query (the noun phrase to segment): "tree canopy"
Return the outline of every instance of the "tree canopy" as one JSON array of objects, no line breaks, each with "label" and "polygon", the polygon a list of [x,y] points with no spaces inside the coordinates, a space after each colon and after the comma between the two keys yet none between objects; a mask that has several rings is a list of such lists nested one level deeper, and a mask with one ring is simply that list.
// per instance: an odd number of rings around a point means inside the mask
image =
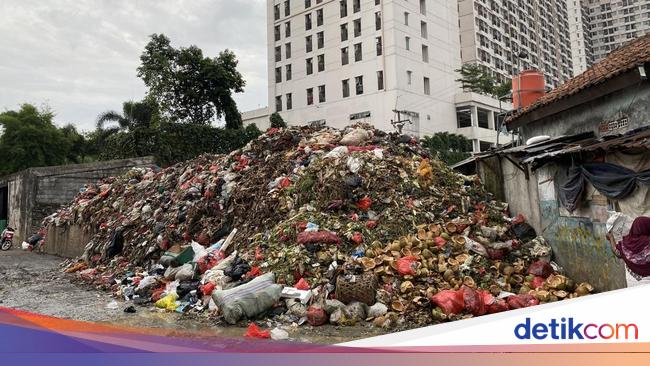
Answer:
[{"label": "tree canopy", "polygon": [[441,132],[433,135],[424,137],[421,141],[422,146],[429,150],[434,155],[449,165],[453,165],[471,156],[472,146],[472,142],[462,135],[445,132]]},{"label": "tree canopy", "polygon": [[66,136],[76,139],[76,131],[66,127],[63,132],[52,123],[53,113],[45,108],[41,110],[29,104],[25,104],[17,111],[8,111],[0,114],[0,124],[4,130],[0,138],[0,155],[2,159],[0,163],[0,175],[10,174],[31,167],[48,166],[64,164],[70,160],[76,160],[69,155],[75,142],[69,140]]},{"label": "tree canopy", "polygon": [[270,115],[269,121],[270,119],[270,126],[273,128],[286,128],[287,126],[286,122],[284,120],[279,113],[275,112]]},{"label": "tree canopy", "polygon": [[454,70],[461,76],[456,81],[461,83],[464,90],[476,93],[488,95],[498,98],[508,95],[511,91],[512,86],[510,80],[499,84],[492,74],[482,66],[477,64],[464,64],[460,69]]},{"label": "tree canopy", "polygon": [[158,105],[163,115],[176,122],[208,125],[223,117],[226,123],[226,128],[242,128],[242,120],[232,93],[243,92],[245,81],[237,69],[238,62],[234,53],[228,50],[223,51],[215,58],[205,57],[201,49],[193,45],[186,48],[173,48],[168,38],[162,34],[153,34],[141,57],[141,66],[137,69],[138,75],[149,89],[148,94]]}]

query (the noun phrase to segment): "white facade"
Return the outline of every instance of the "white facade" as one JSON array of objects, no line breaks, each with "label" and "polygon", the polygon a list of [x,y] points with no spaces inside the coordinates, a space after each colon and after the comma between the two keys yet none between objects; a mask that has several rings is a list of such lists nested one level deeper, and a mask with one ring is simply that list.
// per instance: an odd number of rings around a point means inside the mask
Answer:
[{"label": "white facade", "polygon": [[[458,0],[267,0],[268,26],[269,104],[268,113],[279,112],[287,123],[297,126],[319,121],[340,128],[359,122],[367,122],[384,131],[395,131],[392,121],[405,120],[404,132],[420,137],[444,131],[462,133],[474,140],[475,152],[496,142],[495,127],[460,128],[457,113],[457,96],[461,91],[456,70],[461,67],[460,39]],[[264,117],[258,112],[243,115],[246,123],[256,122],[259,127]]]},{"label": "white facade", "polygon": [[612,51],[629,41],[650,32],[650,0],[586,0],[585,3],[589,10],[589,20],[591,28],[591,39],[593,43],[593,50],[596,62],[600,61]]},{"label": "white facade", "polygon": [[589,9],[586,5],[586,1],[576,0],[568,0],[569,23],[572,55],[573,67],[573,75],[575,76],[582,73],[594,63],[594,57],[591,33],[591,26],[589,14]]},{"label": "white facade", "polygon": [[[458,89],[454,70],[460,67],[456,2],[452,0],[426,0],[422,10],[419,1],[389,0],[326,0],[318,1],[293,0],[289,2],[288,15],[284,12],[288,0],[268,0],[269,26],[269,106],[280,113],[290,124],[303,124],[323,119],[328,125],[339,127],[362,121],[368,122],[383,130],[392,131],[391,121],[399,118],[394,110],[405,111],[401,119],[409,118],[414,124],[405,126],[405,131],[418,135],[430,134],[440,131],[455,130],[455,108],[453,98]],[[312,28],[307,30],[306,16],[311,16]],[[287,81],[287,65],[291,65],[291,80]],[[348,61],[344,64],[343,49],[347,49]],[[313,71],[308,73],[307,60],[311,60]],[[311,37],[312,47],[308,50],[306,37]],[[342,34],[342,26],[347,27],[347,40]],[[319,57],[324,57],[323,69],[319,68]],[[291,54],[287,58],[286,47],[290,42]],[[276,58],[276,47],[280,47],[280,57]],[[319,45],[319,36],[322,32],[324,42]],[[276,29],[279,25],[280,37],[277,41]],[[276,6],[281,16],[276,21]],[[290,34],[287,38],[287,24],[290,24]],[[314,94],[308,101],[308,89]],[[280,75],[276,81],[276,68]],[[323,21],[319,23],[321,11]],[[377,45],[381,39],[381,50]],[[323,99],[321,89],[325,91]]]}]

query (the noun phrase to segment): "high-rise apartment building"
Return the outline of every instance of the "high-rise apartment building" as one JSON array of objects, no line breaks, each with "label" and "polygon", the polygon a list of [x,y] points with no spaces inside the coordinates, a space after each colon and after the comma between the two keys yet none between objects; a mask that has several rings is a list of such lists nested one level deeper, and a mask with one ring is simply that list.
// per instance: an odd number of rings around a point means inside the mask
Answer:
[{"label": "high-rise apartment building", "polygon": [[590,21],[589,10],[585,1],[577,0],[567,0],[569,16],[569,28],[572,54],[573,72],[574,76],[583,72],[595,62],[591,33],[592,26]]},{"label": "high-rise apartment building", "polygon": [[[486,67],[493,71],[498,80],[503,81],[512,77],[521,69],[534,68],[544,73],[547,85],[554,89],[572,76],[571,44],[569,34],[567,0],[458,0],[462,59],[463,63],[477,63]],[[525,52],[525,57],[518,56]]]},{"label": "high-rise apartment building", "polygon": [[383,130],[395,130],[390,121],[409,121],[403,131],[419,135],[431,134],[440,131],[453,131],[457,128],[454,96],[458,91],[455,70],[461,66],[456,1],[443,0],[268,0],[269,88],[269,101],[272,111],[280,111],[285,119],[295,124],[323,122],[330,126],[343,127],[355,122],[368,122]]},{"label": "high-rise apartment building", "polygon": [[594,61],[597,62],[601,60],[612,51],[629,41],[650,32],[650,0],[583,0],[582,3],[588,10],[591,40],[593,45]]}]

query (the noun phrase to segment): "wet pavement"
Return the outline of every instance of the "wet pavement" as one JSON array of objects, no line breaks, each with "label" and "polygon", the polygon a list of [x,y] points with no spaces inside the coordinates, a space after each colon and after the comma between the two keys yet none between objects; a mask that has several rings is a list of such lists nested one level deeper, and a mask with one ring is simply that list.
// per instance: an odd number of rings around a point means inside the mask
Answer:
[{"label": "wet pavement", "polygon": [[[218,325],[211,319],[190,317],[175,313],[170,313],[148,307],[138,307],[135,314],[126,313],[122,310],[132,304],[117,300],[117,308],[111,308],[110,304],[116,300],[110,294],[71,282],[75,275],[63,273],[61,267],[62,259],[54,256],[26,252],[15,249],[7,252],[0,252],[0,307],[11,308],[66,319],[136,327],[155,328],[163,335],[171,335],[180,330],[195,330],[205,334],[235,338],[241,337],[246,331],[245,326],[228,326]],[[291,339],[309,343],[334,344],[383,334],[387,331],[367,326],[339,327],[329,325],[316,328],[306,325],[288,329]]]}]

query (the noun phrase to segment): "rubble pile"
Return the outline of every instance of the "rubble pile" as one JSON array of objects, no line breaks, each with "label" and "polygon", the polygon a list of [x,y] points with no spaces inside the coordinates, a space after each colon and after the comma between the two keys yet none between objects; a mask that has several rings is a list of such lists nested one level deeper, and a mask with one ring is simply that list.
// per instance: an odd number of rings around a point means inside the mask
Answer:
[{"label": "rubble pile", "polygon": [[382,327],[428,324],[449,319],[480,315],[583,295],[593,291],[589,284],[574,284],[551,260],[550,246],[521,217],[509,219],[506,204],[492,201],[477,179],[458,175],[430,155],[412,138],[396,134],[387,134],[362,124],[343,129],[299,127],[272,129],[242,149],[227,155],[206,155],[162,170],[136,169],[121,177],[108,179],[85,188],[70,205],[46,219],[47,225],[80,225],[97,234],[87,246],[83,259],[70,264],[66,271],[79,273],[80,278],[138,304],[155,303],[157,307],[172,311],[217,314],[229,323],[264,317],[284,322],[349,325],[368,320]]}]

